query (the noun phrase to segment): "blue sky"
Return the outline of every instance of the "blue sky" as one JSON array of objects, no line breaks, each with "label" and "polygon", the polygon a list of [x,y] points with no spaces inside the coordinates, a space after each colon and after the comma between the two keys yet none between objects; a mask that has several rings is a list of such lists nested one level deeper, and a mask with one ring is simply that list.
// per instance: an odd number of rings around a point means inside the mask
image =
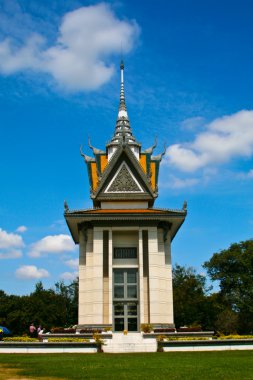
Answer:
[{"label": "blue sky", "polygon": [[71,209],[91,207],[87,171],[79,152],[80,143],[89,155],[87,140],[89,135],[93,144],[102,150],[114,131],[119,99],[119,64],[122,49],[125,63],[125,86],[127,107],[132,129],[137,139],[147,149],[158,136],[157,154],[161,151],[165,142],[169,146],[161,168],[159,184],[159,196],[155,207],[181,208],[185,199],[188,203],[188,217],[172,244],[173,263],[195,267],[198,272],[203,272],[201,265],[215,252],[228,247],[232,243],[252,238],[253,220],[252,186],[253,182],[253,44],[253,4],[251,0],[190,1],[176,0],[139,1],[129,0],[101,2],[93,1],[0,0],[0,171],[1,175],[0,198],[0,288],[8,293],[26,294],[32,291],[36,282],[41,279],[46,288],[60,280],[71,281],[76,275],[78,250],[71,241],[63,216],[63,203],[66,198]]}]

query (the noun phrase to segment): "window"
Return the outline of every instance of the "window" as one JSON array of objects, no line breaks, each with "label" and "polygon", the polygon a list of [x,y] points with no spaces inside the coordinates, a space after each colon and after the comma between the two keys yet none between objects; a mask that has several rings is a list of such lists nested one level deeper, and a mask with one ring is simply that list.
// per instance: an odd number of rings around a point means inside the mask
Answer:
[{"label": "window", "polygon": [[124,269],[113,269],[113,285],[114,293],[113,291],[114,325],[114,331],[122,331],[125,329],[129,331],[138,331],[138,324],[139,319],[138,315],[139,311],[138,300],[138,270],[134,268],[128,268]]},{"label": "window", "polygon": [[135,247],[115,247],[114,250],[114,259],[136,259],[137,257],[137,248]]}]

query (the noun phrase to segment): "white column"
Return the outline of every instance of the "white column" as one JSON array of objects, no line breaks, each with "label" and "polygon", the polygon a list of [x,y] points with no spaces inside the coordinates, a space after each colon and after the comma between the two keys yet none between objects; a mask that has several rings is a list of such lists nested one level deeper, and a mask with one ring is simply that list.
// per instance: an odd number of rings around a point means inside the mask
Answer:
[{"label": "white column", "polygon": [[112,228],[110,228],[109,231],[109,258],[108,256],[109,264],[109,274],[108,278],[109,282],[109,324],[111,324],[113,323],[112,318],[112,311],[113,307],[112,302],[112,295],[113,291],[112,286],[113,286],[112,281],[112,265],[113,249],[112,232]]},{"label": "white column", "polygon": [[139,248],[138,252],[139,258],[139,324],[144,323],[144,294],[143,275],[143,245],[142,234],[142,230],[143,229],[139,228]]},{"label": "white column", "polygon": [[173,296],[172,273],[171,252],[171,241],[170,230],[167,235],[167,239],[164,243],[165,259],[165,270],[166,280],[167,290],[166,288],[168,307],[168,315],[169,323],[174,324],[174,319],[173,300]]},{"label": "white column", "polygon": [[103,324],[103,228],[98,227],[94,227],[93,250],[93,287],[92,291],[93,307],[93,321],[90,323],[97,324]]},{"label": "white column", "polygon": [[160,312],[159,291],[159,287],[157,284],[157,280],[159,276],[159,267],[157,262],[158,256],[158,246],[157,227],[148,227],[148,240],[149,262],[149,289],[150,311],[150,323],[160,323]]},{"label": "white column", "polygon": [[85,308],[86,292],[87,292],[85,279],[86,281],[86,247],[87,231],[86,229],[82,229],[79,233],[79,296],[78,319],[78,323],[80,324],[84,323],[83,316],[85,312]]},{"label": "white column", "polygon": [[170,236],[168,232],[166,242],[164,242],[164,233],[163,229],[149,228],[149,274],[150,308],[150,322],[154,324],[173,324],[172,286],[172,281],[170,259]]}]

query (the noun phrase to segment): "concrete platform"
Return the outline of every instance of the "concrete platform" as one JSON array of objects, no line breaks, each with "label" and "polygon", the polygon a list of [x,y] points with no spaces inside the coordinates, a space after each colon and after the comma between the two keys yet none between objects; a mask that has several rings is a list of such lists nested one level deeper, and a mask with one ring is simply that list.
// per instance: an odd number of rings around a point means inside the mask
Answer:
[{"label": "concrete platform", "polygon": [[105,340],[105,344],[103,347],[103,351],[106,353],[129,353],[134,352],[132,353],[139,352],[157,352],[157,343],[155,337],[146,339],[141,333],[128,333],[126,336],[122,333],[113,333],[111,340]]}]

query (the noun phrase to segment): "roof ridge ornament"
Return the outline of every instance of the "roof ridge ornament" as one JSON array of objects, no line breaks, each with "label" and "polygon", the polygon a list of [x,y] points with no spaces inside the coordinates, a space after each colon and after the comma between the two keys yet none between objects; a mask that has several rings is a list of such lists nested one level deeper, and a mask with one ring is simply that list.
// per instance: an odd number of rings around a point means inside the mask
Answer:
[{"label": "roof ridge ornament", "polygon": [[147,153],[152,155],[154,149],[156,148],[157,144],[157,137],[155,137],[155,140],[153,146],[151,146],[151,147],[144,150],[143,153]]},{"label": "roof ridge ornament", "polygon": [[90,148],[93,152],[94,155],[99,154],[105,154],[105,151],[101,150],[96,148],[91,145],[91,140],[89,136],[88,139],[88,144]]},{"label": "roof ridge ornament", "polygon": [[94,162],[95,160],[94,158],[84,154],[82,150],[82,145],[80,145],[80,153],[82,157],[83,157],[85,162],[87,163],[88,162]]},{"label": "roof ridge ornament", "polygon": [[167,148],[165,143],[164,145],[164,149],[162,153],[156,156],[152,156],[152,158],[151,156],[152,160],[158,161],[161,161],[166,152]]}]

